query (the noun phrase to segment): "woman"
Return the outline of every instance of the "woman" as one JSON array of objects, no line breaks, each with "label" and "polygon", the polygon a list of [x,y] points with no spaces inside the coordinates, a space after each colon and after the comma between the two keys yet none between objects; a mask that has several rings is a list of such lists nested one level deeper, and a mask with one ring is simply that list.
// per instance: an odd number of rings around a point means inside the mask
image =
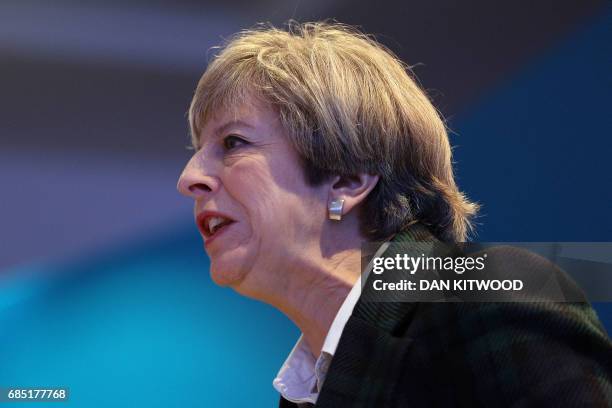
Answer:
[{"label": "woman", "polygon": [[[230,41],[210,64],[198,85],[188,114],[195,152],[178,181],[179,191],[195,200],[195,217],[211,262],[211,276],[217,284],[228,286],[242,294],[269,303],[287,315],[303,333],[273,383],[282,395],[281,404],[317,402],[317,406],[400,406],[407,401],[474,401],[471,396],[452,386],[442,400],[431,391],[433,384],[423,384],[407,375],[431,379],[431,368],[407,357],[419,318],[414,316],[414,304],[377,304],[359,302],[362,242],[422,240],[453,242],[465,241],[478,207],[459,191],[453,179],[450,147],[444,122],[404,65],[394,55],[370,38],[339,24],[312,23],[291,26],[288,31],[266,28],[242,32]],[[449,375],[462,375],[462,366]],[[486,389],[486,397],[500,391]]]}]

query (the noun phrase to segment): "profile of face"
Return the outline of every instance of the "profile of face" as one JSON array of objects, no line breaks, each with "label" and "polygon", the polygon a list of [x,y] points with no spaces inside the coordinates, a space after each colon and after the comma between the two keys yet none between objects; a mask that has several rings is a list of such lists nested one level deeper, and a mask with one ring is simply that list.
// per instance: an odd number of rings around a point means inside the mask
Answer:
[{"label": "profile of face", "polygon": [[194,214],[211,262],[211,276],[217,284],[231,287],[244,294],[259,298],[274,279],[275,286],[281,284],[291,272],[292,256],[308,257],[309,251],[320,251],[322,233],[326,220],[329,185],[324,183],[315,187],[308,185],[298,155],[290,144],[276,112],[271,106],[253,97],[244,100],[243,104],[230,111],[218,110],[207,120],[198,136],[197,150],[186,166],[178,181],[178,191],[194,199]]}]

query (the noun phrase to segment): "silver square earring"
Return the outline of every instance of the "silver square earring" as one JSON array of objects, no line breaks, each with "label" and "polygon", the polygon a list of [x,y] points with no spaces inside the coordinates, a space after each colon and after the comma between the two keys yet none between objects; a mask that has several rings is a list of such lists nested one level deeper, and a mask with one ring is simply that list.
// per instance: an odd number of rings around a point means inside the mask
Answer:
[{"label": "silver square earring", "polygon": [[340,221],[342,218],[342,214],[344,202],[346,200],[342,199],[336,199],[331,201],[328,208],[329,214],[329,219],[332,220]]}]

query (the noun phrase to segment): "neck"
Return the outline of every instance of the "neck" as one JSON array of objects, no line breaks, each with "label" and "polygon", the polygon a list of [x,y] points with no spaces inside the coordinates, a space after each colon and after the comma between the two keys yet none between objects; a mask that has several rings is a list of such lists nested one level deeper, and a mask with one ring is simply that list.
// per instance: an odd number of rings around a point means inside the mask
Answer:
[{"label": "neck", "polygon": [[319,263],[309,259],[303,259],[298,263],[293,263],[291,271],[292,278],[279,297],[270,302],[286,315],[300,328],[306,342],[315,358],[319,356],[329,329],[338,311],[348,294],[359,277],[361,267],[360,250],[356,249],[346,249],[333,255],[328,259],[319,259]]}]

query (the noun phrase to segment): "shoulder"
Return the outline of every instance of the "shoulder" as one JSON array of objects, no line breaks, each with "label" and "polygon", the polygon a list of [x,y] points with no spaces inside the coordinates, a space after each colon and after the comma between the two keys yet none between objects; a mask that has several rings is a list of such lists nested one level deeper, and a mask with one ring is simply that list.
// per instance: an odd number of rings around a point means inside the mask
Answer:
[{"label": "shoulder", "polygon": [[587,401],[612,401],[612,344],[588,303],[459,303],[455,304],[423,303],[417,309],[409,326],[398,336],[412,339],[405,358],[402,382],[419,383],[421,389],[445,388],[458,399],[464,398],[488,405],[503,401],[569,406]]},{"label": "shoulder", "polygon": [[[487,250],[494,267],[486,271],[501,278],[507,275],[523,278],[532,288],[545,290],[536,292],[538,301],[481,301],[445,302],[368,302],[364,299],[356,306],[351,335],[354,340],[343,342],[348,348],[359,350],[352,343],[364,344],[360,351],[368,350],[367,358],[379,360],[370,364],[360,363],[370,380],[377,379],[388,388],[379,398],[387,398],[397,406],[404,404],[454,406],[539,405],[580,406],[584,404],[606,405],[612,402],[612,344],[605,330],[582,292],[569,276],[541,256],[514,247],[501,246]],[[571,301],[552,301],[549,282],[555,283],[554,295]]]}]

